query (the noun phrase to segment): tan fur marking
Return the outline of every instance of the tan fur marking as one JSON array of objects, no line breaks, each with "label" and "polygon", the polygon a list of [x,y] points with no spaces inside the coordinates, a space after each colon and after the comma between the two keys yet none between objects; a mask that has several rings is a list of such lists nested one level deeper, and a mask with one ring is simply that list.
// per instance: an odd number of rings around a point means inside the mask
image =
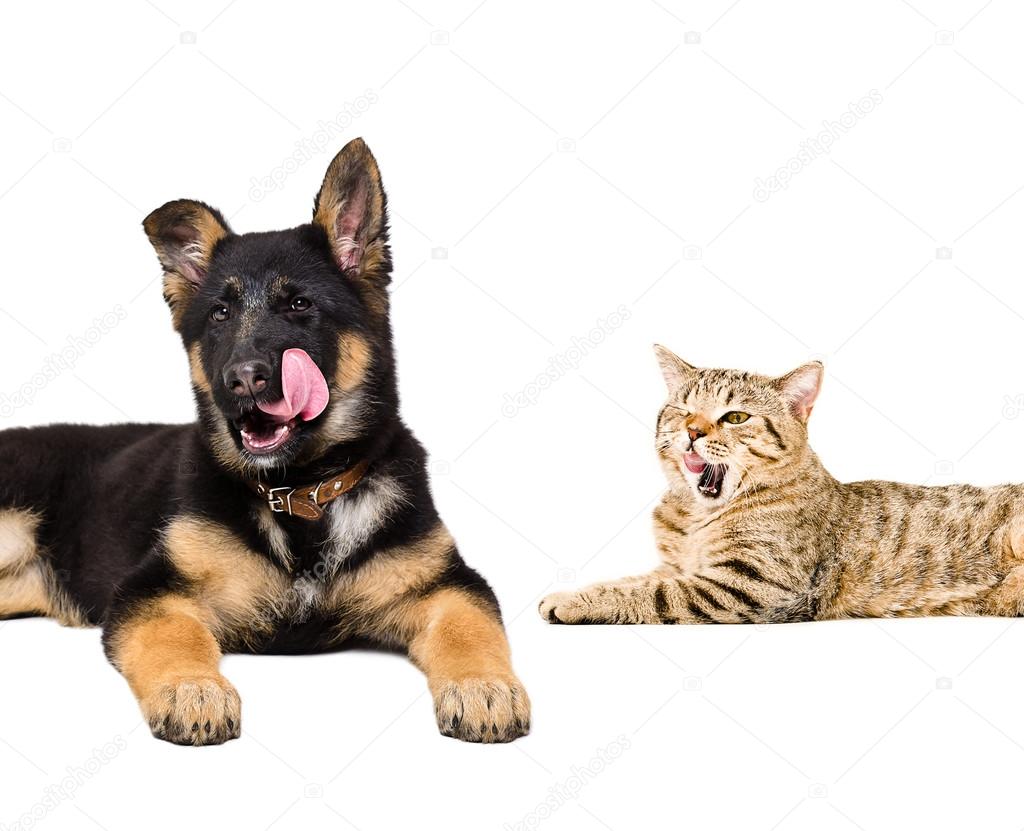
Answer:
[{"label": "tan fur marking", "polygon": [[131,620],[120,625],[112,642],[111,653],[115,666],[124,674],[136,696],[141,699],[150,696],[158,684],[173,682],[187,676],[217,675],[221,653],[216,640],[204,621],[209,614],[196,602],[174,594],[149,603]]},{"label": "tan fur marking", "polygon": [[466,679],[498,676],[511,677],[510,652],[503,627],[491,610],[460,589],[443,589],[421,601],[411,605],[405,612],[403,624],[411,632],[417,632],[410,643],[410,656],[432,680],[462,681]]},{"label": "tan fur marking", "polygon": [[110,652],[113,662],[126,678],[152,731],[159,737],[181,744],[217,744],[237,736],[240,729],[240,700],[234,688],[219,672],[221,649],[206,622],[207,610],[194,601],[175,594],[152,601],[136,612],[133,618],[120,623],[112,639]]},{"label": "tan fur marking", "polygon": [[468,741],[483,742],[506,742],[529,732],[530,702],[527,693],[512,670],[508,645],[502,625],[492,610],[462,589],[446,588],[409,605],[402,616],[404,626],[412,636],[408,648],[410,659],[425,672],[434,701],[435,715],[442,732]]},{"label": "tan fur marking", "polygon": [[343,633],[368,635],[378,641],[407,649],[411,658],[425,673],[434,699],[436,719],[442,732],[468,741],[507,742],[529,731],[530,703],[527,694],[512,670],[507,639],[498,615],[484,601],[460,588],[442,588],[429,592],[450,562],[455,542],[440,523],[432,532],[412,545],[382,551],[354,573],[338,578],[327,603],[344,611]]},{"label": "tan fur marking", "polygon": [[335,376],[336,382],[342,391],[349,392],[353,390],[361,384],[371,361],[371,352],[370,347],[365,338],[358,334],[351,332],[345,332],[338,337],[338,365]]},{"label": "tan fur marking", "polygon": [[206,211],[198,212],[194,226],[198,232],[203,265],[208,265],[210,256],[216,244],[226,236],[228,232],[216,219],[212,214]]},{"label": "tan fur marking", "polygon": [[320,429],[316,432],[299,461],[308,461],[316,458],[332,445],[357,438],[362,435],[367,410],[366,391],[359,389],[372,362],[372,346],[363,336],[353,332],[345,332],[338,337],[337,362],[332,388],[336,387],[341,394],[334,396]]},{"label": "tan fur marking", "polygon": [[197,398],[201,413],[212,426],[207,434],[214,456],[227,469],[253,476],[257,475],[258,469],[244,462],[234,436],[221,412],[214,402],[211,394],[205,394]]},{"label": "tan fur marking", "polygon": [[201,344],[197,342],[189,347],[188,354],[191,380],[196,387],[209,395],[212,395],[212,388],[203,366]]},{"label": "tan fur marking", "polygon": [[188,304],[194,292],[190,282],[184,277],[174,272],[165,272],[162,283],[163,296],[171,311],[173,328],[179,330]]},{"label": "tan fur marking", "polygon": [[214,454],[223,465],[229,469],[241,472],[244,467],[241,457],[231,433],[223,422],[218,422],[214,432],[209,436]]},{"label": "tan fur marking", "polygon": [[39,523],[39,517],[28,511],[13,509],[0,510],[0,573],[7,571],[16,571],[25,566],[36,554],[36,534]]},{"label": "tan fur marking", "polygon": [[217,243],[228,235],[228,231],[206,207],[193,202],[182,214],[183,202],[171,203],[149,215],[144,222],[144,228],[151,241],[164,268],[163,295],[170,308],[175,329],[179,329],[186,309],[195,293],[196,286],[182,270],[181,261],[174,258],[181,254],[171,252],[170,248],[177,248],[176,242],[168,243],[166,238],[162,236],[167,209],[179,212],[172,221],[177,224],[187,225],[195,231],[195,240],[188,245],[187,256],[200,268],[205,270],[209,265],[213,250]]},{"label": "tan fur marking", "polygon": [[[345,146],[332,161],[326,173],[324,181],[316,200],[313,221],[325,230],[337,260],[344,261],[354,245],[359,247],[358,268],[351,271],[356,286],[371,313],[381,320],[386,319],[389,303],[386,289],[389,279],[385,265],[387,258],[387,242],[382,237],[385,231],[384,198],[379,169],[373,155],[362,139],[354,139]],[[363,211],[364,219],[356,240],[340,234],[338,220],[346,206],[354,200],[366,200]]]},{"label": "tan fur marking", "polygon": [[86,618],[58,585],[51,566],[38,556],[37,535],[40,518],[31,511],[12,509],[0,510],[0,616],[27,615],[42,615],[53,617],[65,626],[86,626]]},{"label": "tan fur marking", "polygon": [[267,542],[270,550],[284,568],[292,568],[293,558],[290,549],[287,535],[278,522],[274,513],[266,505],[261,505],[252,512],[260,529]]},{"label": "tan fur marking", "polygon": [[42,569],[37,563],[25,568],[13,576],[0,576],[0,616],[23,615],[52,615],[54,610],[48,592]]},{"label": "tan fur marking", "polygon": [[365,213],[367,217],[364,243],[374,240],[380,232],[383,213],[383,194],[380,184],[380,174],[376,161],[364,143],[357,139],[350,143],[335,157],[325,176],[324,186],[318,196],[314,217],[315,223],[328,230],[331,243],[336,249],[341,242],[335,231],[338,218],[351,195],[342,188],[353,185],[365,189],[361,196],[366,200]]},{"label": "tan fur marking", "polygon": [[210,625],[218,635],[244,637],[246,633],[264,631],[277,616],[289,597],[290,584],[284,574],[273,567],[225,527],[196,517],[186,517],[173,520],[164,534],[164,545],[175,566],[196,586],[199,599],[208,610]]},{"label": "tan fur marking", "polygon": [[[327,600],[328,607],[343,607],[354,611],[360,616],[371,616],[396,605],[410,594],[419,592],[430,586],[442,573],[454,548],[454,540],[444,525],[439,523],[433,531],[410,545],[396,547],[379,552],[357,571],[343,574],[335,580]],[[402,628],[399,622],[386,615],[382,618],[373,616],[371,626],[374,635],[384,635],[389,627]]]}]

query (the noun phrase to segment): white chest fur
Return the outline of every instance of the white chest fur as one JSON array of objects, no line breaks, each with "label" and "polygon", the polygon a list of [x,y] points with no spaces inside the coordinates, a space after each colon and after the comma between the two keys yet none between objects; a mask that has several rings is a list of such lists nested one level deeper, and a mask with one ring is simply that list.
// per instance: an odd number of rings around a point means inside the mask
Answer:
[{"label": "white chest fur", "polygon": [[378,475],[367,481],[353,492],[332,503],[328,510],[329,540],[328,552],[325,557],[326,564],[331,571],[365,544],[388,520],[406,498],[399,482],[394,477]]},{"label": "white chest fur", "polygon": [[[293,620],[303,620],[322,602],[332,578],[341,564],[370,540],[385,524],[406,498],[401,485],[394,477],[377,475],[365,481],[355,491],[336,500],[329,505],[326,512],[327,531],[322,560],[310,571],[295,574],[285,607],[287,617]],[[295,561],[288,537],[274,515],[265,507],[258,512],[258,521],[271,552],[280,563],[290,570],[294,568]]]}]

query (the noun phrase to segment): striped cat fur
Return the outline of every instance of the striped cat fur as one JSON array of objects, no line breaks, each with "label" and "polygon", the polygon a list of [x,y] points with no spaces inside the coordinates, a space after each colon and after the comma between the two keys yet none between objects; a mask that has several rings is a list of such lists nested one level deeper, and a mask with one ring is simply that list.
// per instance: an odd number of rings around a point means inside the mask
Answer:
[{"label": "striped cat fur", "polygon": [[808,444],[807,423],[822,381],[823,365],[811,362],[779,378],[739,371],[694,368],[663,347],[655,348],[670,393],[658,417],[656,445],[669,486],[654,514],[655,537],[662,564],[650,573],[547,596],[540,604],[540,614],[551,623],[584,624],[768,623],[847,618],[955,615],[1020,616],[1024,611],[1024,485],[927,487],[880,481],[841,483],[830,475]]}]

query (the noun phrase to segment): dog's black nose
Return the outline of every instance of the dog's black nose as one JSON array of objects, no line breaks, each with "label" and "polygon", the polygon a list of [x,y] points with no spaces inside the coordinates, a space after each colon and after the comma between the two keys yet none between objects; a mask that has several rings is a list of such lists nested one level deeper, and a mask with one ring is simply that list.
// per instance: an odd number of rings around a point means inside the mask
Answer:
[{"label": "dog's black nose", "polygon": [[270,381],[271,369],[267,363],[257,360],[251,360],[229,366],[224,373],[224,382],[229,391],[238,396],[253,396],[265,389]]}]

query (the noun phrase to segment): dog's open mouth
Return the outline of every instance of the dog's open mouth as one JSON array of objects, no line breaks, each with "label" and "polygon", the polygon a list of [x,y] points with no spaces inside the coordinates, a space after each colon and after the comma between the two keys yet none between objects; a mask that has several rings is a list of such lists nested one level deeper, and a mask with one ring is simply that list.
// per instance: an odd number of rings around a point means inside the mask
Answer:
[{"label": "dog's open mouth", "polygon": [[298,428],[296,419],[279,420],[258,410],[254,410],[235,420],[234,425],[239,432],[243,446],[248,452],[257,455],[263,455],[275,452],[285,445]]},{"label": "dog's open mouth", "polygon": [[281,375],[282,397],[274,401],[255,401],[255,408],[235,420],[234,425],[240,434],[243,447],[249,452],[256,455],[266,455],[276,452],[284,446],[299,428],[301,423],[314,419],[322,413],[329,401],[329,390],[323,374],[309,355],[303,349],[293,348],[285,351],[282,355]]},{"label": "dog's open mouth", "polygon": [[699,474],[697,486],[700,493],[711,499],[717,498],[721,493],[722,487],[727,470],[727,465],[719,463],[708,463],[697,453],[692,451],[685,454],[683,458],[686,468],[692,473]]}]

